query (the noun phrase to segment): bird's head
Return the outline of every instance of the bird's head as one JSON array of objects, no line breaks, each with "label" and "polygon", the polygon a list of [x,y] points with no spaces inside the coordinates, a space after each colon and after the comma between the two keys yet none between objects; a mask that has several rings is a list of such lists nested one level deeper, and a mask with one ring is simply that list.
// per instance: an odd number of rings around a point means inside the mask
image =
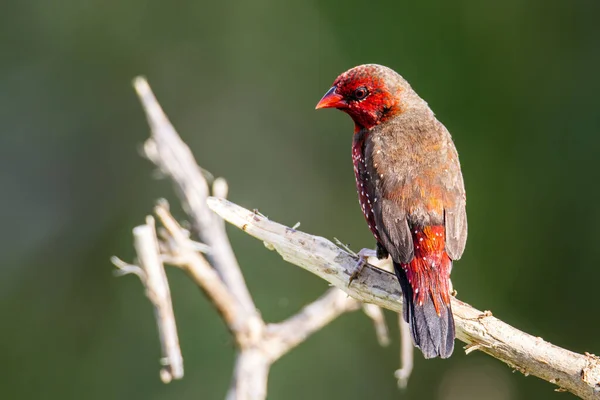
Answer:
[{"label": "bird's head", "polygon": [[420,101],[408,83],[398,73],[387,67],[375,64],[365,64],[353,68],[343,73],[334,81],[333,85],[318,103],[315,109],[328,108],[336,108],[345,112],[353,119],[357,131],[361,129],[369,129],[381,123],[402,113],[414,103],[414,95]]}]

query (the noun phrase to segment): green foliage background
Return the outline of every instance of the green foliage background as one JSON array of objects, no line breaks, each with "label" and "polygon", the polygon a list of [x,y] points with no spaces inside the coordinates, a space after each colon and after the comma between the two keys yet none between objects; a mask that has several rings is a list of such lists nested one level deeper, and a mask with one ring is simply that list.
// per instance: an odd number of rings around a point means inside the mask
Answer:
[{"label": "green foliage background", "polygon": [[[599,134],[600,2],[591,0],[419,1],[276,1],[272,0],[205,2],[31,0],[6,2],[0,15],[0,180],[2,220],[0,262],[0,398],[10,399],[223,399],[232,372],[232,342],[218,317],[197,288],[178,271],[169,270],[186,369],[185,380],[164,386],[158,379],[159,346],[152,311],[135,277],[114,279],[108,257],[115,254],[132,259],[131,228],[141,222],[159,196],[176,201],[169,182],[152,179],[152,166],[136,152],[149,130],[129,82],[137,73],[146,75],[170,117],[204,168],[229,179],[231,200],[289,225],[301,220],[303,230],[327,237],[337,236],[357,249],[374,245],[357,204],[350,157],[352,122],[340,112],[315,112],[313,107],[339,73],[357,64],[373,62],[389,65],[407,78],[452,132],[461,157],[468,195],[469,237],[465,257],[454,265],[453,280],[461,298],[526,331],[575,351],[600,352],[597,287],[600,279]],[[570,395],[553,393],[551,385],[513,373],[509,368],[482,354],[463,355],[459,347],[452,359],[425,361],[418,355],[408,391],[399,394],[392,374],[398,363],[398,340],[388,348],[377,347],[372,327],[360,312],[342,317],[273,366],[269,383],[270,399],[559,399]],[[324,282],[288,264],[243,233],[231,229],[231,238],[250,288],[264,317],[271,322],[287,317],[327,289]],[[395,317],[387,314],[395,333]]]}]

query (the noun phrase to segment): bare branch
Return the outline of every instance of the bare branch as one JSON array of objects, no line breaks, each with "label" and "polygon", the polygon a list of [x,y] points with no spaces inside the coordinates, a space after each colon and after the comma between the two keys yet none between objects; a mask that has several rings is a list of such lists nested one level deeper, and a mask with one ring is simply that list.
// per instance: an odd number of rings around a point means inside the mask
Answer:
[{"label": "bare branch", "polygon": [[388,330],[387,326],[382,309],[374,304],[367,303],[363,303],[362,307],[364,312],[372,321],[374,325],[378,342],[382,346],[388,346],[390,342]]},{"label": "bare branch", "polygon": [[184,372],[183,363],[172,305],[170,291],[165,272],[159,254],[159,250],[154,227],[154,221],[153,217],[147,217],[147,224],[136,227],[133,231],[135,247],[140,265],[145,277],[142,281],[146,289],[146,295],[154,306],[162,352],[162,363],[163,367],[160,372],[161,379],[166,383],[174,379],[182,379]]},{"label": "bare branch", "polygon": [[[548,343],[542,339],[520,331],[492,316],[490,312],[482,312],[453,297],[452,304],[457,332],[457,338],[468,345],[477,344],[480,350],[506,363],[510,366],[526,375],[533,375],[552,383],[585,399],[600,399],[600,358],[590,354],[578,354]],[[401,313],[402,298],[396,278],[390,273],[367,266],[359,277],[348,287],[349,279],[357,262],[347,253],[326,239],[297,231],[267,219],[223,199],[210,198],[207,203],[217,213],[226,220],[258,239],[268,243],[286,260],[303,268],[322,278],[360,301],[368,302]]]},{"label": "bare branch", "polygon": [[143,77],[137,77],[134,81],[134,86],[146,113],[152,134],[144,148],[147,156],[153,162],[168,176],[172,178],[178,190],[183,201],[184,208],[192,219],[195,230],[201,241],[210,247],[212,251],[208,257],[210,263],[217,271],[226,285],[234,293],[240,307],[244,308],[248,317],[256,314],[255,306],[247,287],[222,224],[215,223],[216,216],[209,210],[206,204],[206,200],[209,194],[209,188],[203,173],[197,164],[188,146],[182,141],[158,103],[147,82]]},{"label": "bare branch", "polygon": [[267,395],[267,383],[269,370],[271,365],[261,348],[249,348],[238,353],[236,357],[235,366],[232,381],[225,400],[253,400],[266,399]]},{"label": "bare branch", "polygon": [[263,324],[261,318],[252,318],[251,324],[231,291],[226,286],[204,257],[197,252],[192,241],[184,234],[183,230],[171,215],[164,201],[155,207],[155,212],[170,235],[175,246],[171,249],[172,263],[180,267],[203,289],[234,335],[235,340],[242,343],[248,340],[248,336],[256,336],[258,331],[263,330]]},{"label": "bare branch", "polygon": [[321,297],[305,307],[295,315],[280,323],[272,323],[267,326],[266,336],[268,342],[265,347],[269,354],[269,358],[273,362],[305,340],[313,333],[319,330],[343,313],[360,309],[360,303],[355,300],[342,291],[336,288],[331,288]]},{"label": "bare branch", "polygon": [[403,319],[402,314],[398,314],[398,318],[400,331],[400,362],[401,368],[395,371],[395,376],[398,382],[398,387],[403,390],[407,387],[409,379],[413,369],[414,357],[414,347],[411,336],[409,324]]},{"label": "bare branch", "polygon": [[227,181],[224,178],[220,177],[214,180],[212,187],[213,196],[215,197],[222,198],[227,198],[228,193],[229,189]]},{"label": "bare branch", "polygon": [[[242,321],[236,318],[243,310],[238,309],[232,295],[204,258],[196,252],[193,246],[194,242],[185,235],[184,231],[170,214],[165,202],[161,201],[154,211],[170,235],[167,239],[172,239],[173,244],[169,251],[169,262],[180,267],[187,272],[190,276],[205,292],[234,334],[239,347],[243,349],[255,345],[262,348],[267,355],[271,363],[303,341],[314,332],[320,329],[334,319],[345,312],[360,309],[360,303],[350,297],[345,293],[336,288],[332,288],[320,298],[305,307],[294,316],[281,323],[272,323],[265,327],[262,320],[254,321],[253,327],[253,333],[244,332]],[[254,336],[252,340],[247,339],[248,335]],[[265,329],[264,338],[259,338]]]},{"label": "bare branch", "polygon": [[[363,303],[363,312],[373,321],[376,332],[378,343],[382,346],[388,346],[390,342],[389,334],[387,324],[384,317],[383,310],[379,307],[370,303]],[[391,258],[380,260],[375,257],[369,257],[368,262],[375,267],[391,272],[393,269]],[[343,244],[342,248],[349,250],[347,246]],[[352,252],[351,254],[358,257],[359,256]]]},{"label": "bare branch", "polygon": [[333,288],[320,298],[302,309],[298,314],[281,323],[265,325],[261,318],[240,320],[238,316],[244,311],[239,309],[231,293],[201,254],[196,252],[195,244],[169,213],[168,206],[165,201],[160,201],[155,211],[166,231],[162,236],[166,243],[164,247],[168,253],[163,255],[169,262],[184,269],[204,291],[220,313],[233,334],[239,350],[236,360],[236,365],[228,397],[232,399],[264,399],[266,394],[266,385],[270,365],[283,355],[334,319],[345,312],[352,311],[360,308],[360,303],[338,289]]},{"label": "bare branch", "polygon": [[115,276],[122,276],[132,274],[136,275],[141,280],[143,284],[146,280],[146,276],[144,272],[139,266],[127,263],[119,258],[115,256],[111,257],[111,263],[118,269],[114,273]]}]

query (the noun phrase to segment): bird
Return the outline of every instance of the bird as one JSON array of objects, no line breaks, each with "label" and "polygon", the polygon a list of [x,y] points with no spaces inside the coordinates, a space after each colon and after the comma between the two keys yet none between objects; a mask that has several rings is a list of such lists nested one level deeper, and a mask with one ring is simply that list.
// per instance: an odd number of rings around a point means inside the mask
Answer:
[{"label": "bird", "polygon": [[466,195],[458,154],[450,133],[442,123],[438,121],[428,105],[401,75],[389,68],[378,64],[366,64],[352,68],[338,76],[331,87],[317,104],[316,109],[335,108],[348,114],[354,122],[352,157],[360,206],[370,230],[376,241],[376,250],[364,249],[359,252],[360,259],[374,255],[381,259],[391,257],[396,275],[401,286],[403,299],[403,318],[409,324],[414,345],[421,350],[425,358],[449,358],[454,350],[455,327],[451,306],[452,287],[450,275],[454,261],[460,259],[465,248],[467,236]]}]

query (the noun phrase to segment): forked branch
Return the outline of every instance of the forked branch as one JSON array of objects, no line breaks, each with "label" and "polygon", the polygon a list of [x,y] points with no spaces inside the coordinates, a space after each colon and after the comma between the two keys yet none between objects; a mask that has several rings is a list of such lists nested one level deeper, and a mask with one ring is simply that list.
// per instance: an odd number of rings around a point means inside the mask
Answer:
[{"label": "forked branch", "polygon": [[[578,354],[554,345],[517,329],[496,318],[488,311],[482,312],[453,297],[452,304],[458,339],[466,343],[466,351],[480,350],[506,363],[523,374],[536,376],[558,386],[558,390],[567,390],[584,399],[600,399],[600,358],[589,353]],[[367,266],[358,278],[349,285],[349,280],[355,269],[355,260],[345,251],[326,239],[289,228],[225,200],[209,198],[209,206],[220,216],[250,235],[266,243],[268,248],[276,250],[286,261],[295,264],[316,275],[361,301],[370,303],[401,313],[402,299],[399,285],[395,277],[389,272]]]},{"label": "forked branch", "polygon": [[[361,304],[336,288],[329,289],[323,296],[306,306],[295,315],[280,323],[265,323],[255,306],[227,237],[223,220],[209,209],[207,202],[209,194],[222,198],[227,196],[227,184],[223,178],[216,178],[211,186],[188,148],[173,128],[144,78],[136,78],[134,84],[147,116],[152,134],[144,147],[145,155],[160,168],[162,172],[173,180],[192,223],[195,233],[204,243],[193,242],[190,233],[171,216],[167,202],[160,200],[154,211],[162,226],[156,230],[153,217],[147,217],[147,223],[133,229],[138,265],[128,264],[113,256],[113,261],[120,275],[133,273],[139,276],[154,307],[163,352],[161,377],[165,383],[183,377],[183,364],[171,302],[171,298],[163,263],[182,268],[204,292],[217,310],[234,337],[238,352],[232,381],[226,399],[237,400],[260,400],[266,398],[268,374],[271,364],[343,313],[361,309]],[[374,321],[380,342],[387,342],[387,328],[378,307],[369,305],[369,315]]]}]

